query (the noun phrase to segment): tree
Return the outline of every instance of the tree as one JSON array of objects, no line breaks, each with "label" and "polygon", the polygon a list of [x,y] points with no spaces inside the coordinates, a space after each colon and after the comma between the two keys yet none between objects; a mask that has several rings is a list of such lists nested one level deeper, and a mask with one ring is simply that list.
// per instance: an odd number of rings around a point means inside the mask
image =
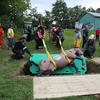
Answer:
[{"label": "tree", "polygon": [[16,25],[20,27],[22,22],[23,22],[24,17],[25,13],[26,10],[29,9],[30,5],[30,0],[2,0],[4,1],[0,2],[0,16],[5,15],[9,16],[10,17],[10,21],[11,19]]},{"label": "tree", "polygon": [[100,8],[97,8],[96,11],[96,13],[100,13]]},{"label": "tree", "polygon": [[72,23],[73,24],[73,28],[74,26],[76,21],[79,21],[80,17],[84,15],[86,12],[86,8],[84,6],[82,9],[81,5],[78,5],[72,8],[69,8],[68,13],[69,11],[69,23]]},{"label": "tree", "polygon": [[58,0],[51,6],[53,6],[52,10],[51,14],[52,12],[52,19],[58,23],[56,24],[62,24],[60,25],[64,28],[66,28],[67,20],[67,13],[68,9],[66,3],[65,4],[64,0]]},{"label": "tree", "polygon": [[96,12],[95,9],[94,9],[91,7],[86,10],[89,12]]},{"label": "tree", "polygon": [[46,15],[42,17],[43,25],[45,25],[48,29],[49,25],[53,24],[52,23],[52,17],[51,19],[52,15],[51,17],[51,12],[45,10],[45,13]]}]

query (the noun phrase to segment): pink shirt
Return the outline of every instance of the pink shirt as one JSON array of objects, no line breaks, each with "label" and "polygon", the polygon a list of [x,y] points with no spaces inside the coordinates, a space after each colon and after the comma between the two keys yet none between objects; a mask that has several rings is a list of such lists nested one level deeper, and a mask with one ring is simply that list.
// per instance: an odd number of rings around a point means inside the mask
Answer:
[{"label": "pink shirt", "polygon": [[38,31],[37,33],[39,38],[42,38],[41,32]]}]

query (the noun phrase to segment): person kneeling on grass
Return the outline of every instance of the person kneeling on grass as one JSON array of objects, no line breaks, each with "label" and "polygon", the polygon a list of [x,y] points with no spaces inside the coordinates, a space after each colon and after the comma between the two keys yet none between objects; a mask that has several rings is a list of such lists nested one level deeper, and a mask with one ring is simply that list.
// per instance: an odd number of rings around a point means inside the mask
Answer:
[{"label": "person kneeling on grass", "polygon": [[84,56],[88,56],[92,59],[93,58],[93,54],[96,50],[96,41],[94,40],[95,36],[95,35],[92,34],[89,38],[85,45],[84,52]]},{"label": "person kneeling on grass", "polygon": [[76,34],[76,40],[74,42],[74,47],[80,47],[80,44],[82,40],[81,36],[80,29],[77,28],[75,32]]},{"label": "person kneeling on grass", "polygon": [[13,46],[12,51],[15,55],[11,55],[11,58],[14,59],[20,59],[24,57],[24,53],[25,51],[31,56],[33,56],[25,45],[26,39],[25,37],[21,37],[18,41],[17,40]]}]

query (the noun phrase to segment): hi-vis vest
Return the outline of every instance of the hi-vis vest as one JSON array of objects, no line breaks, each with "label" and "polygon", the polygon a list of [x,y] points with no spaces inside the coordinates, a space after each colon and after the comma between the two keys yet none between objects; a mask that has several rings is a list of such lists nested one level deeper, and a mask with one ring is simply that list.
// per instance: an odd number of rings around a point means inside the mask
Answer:
[{"label": "hi-vis vest", "polygon": [[[14,37],[14,32],[13,29],[11,29],[9,28],[8,30],[10,29],[10,32],[12,32],[10,34],[7,32],[7,36],[8,38],[13,38]],[[11,35],[10,35],[11,34]]]}]

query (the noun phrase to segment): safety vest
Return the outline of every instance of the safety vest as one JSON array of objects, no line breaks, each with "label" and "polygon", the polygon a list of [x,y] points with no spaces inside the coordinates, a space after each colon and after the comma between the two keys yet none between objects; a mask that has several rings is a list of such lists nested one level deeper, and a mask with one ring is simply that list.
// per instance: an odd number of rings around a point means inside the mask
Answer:
[{"label": "safety vest", "polygon": [[[10,29],[10,32],[12,32],[10,34],[7,32],[7,36],[8,38],[13,38],[14,37],[14,32],[13,29],[9,28],[8,30]],[[11,35],[10,35],[11,34]]]},{"label": "safety vest", "polygon": [[93,40],[90,44],[90,40],[88,40],[88,46],[92,46],[94,44],[95,40]]}]

